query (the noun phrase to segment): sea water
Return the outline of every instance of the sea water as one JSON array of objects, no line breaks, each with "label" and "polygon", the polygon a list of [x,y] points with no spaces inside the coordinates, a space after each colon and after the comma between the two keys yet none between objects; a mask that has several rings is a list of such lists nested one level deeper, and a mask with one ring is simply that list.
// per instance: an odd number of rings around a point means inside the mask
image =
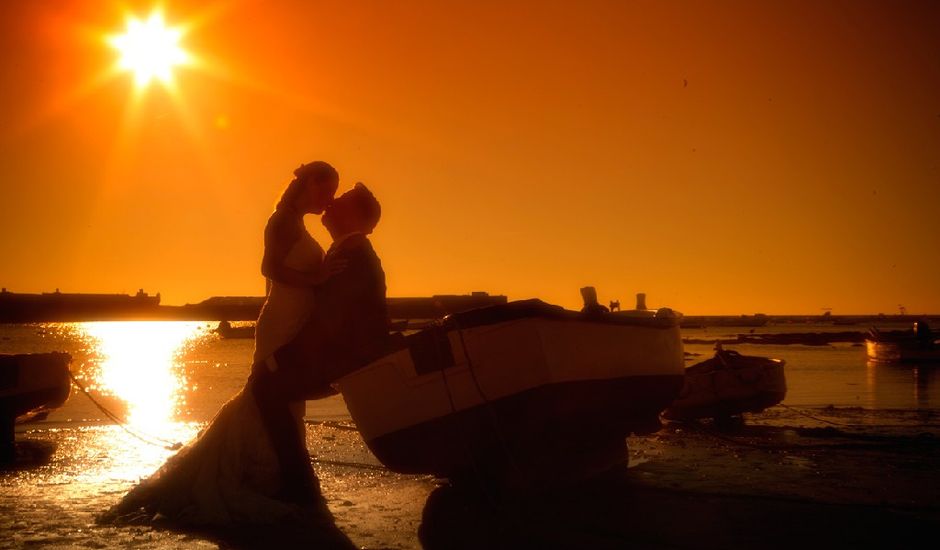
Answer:
[{"label": "sea water", "polygon": [[[99,405],[143,430],[158,430],[179,423],[202,423],[210,420],[221,405],[242,389],[250,371],[253,339],[221,339],[215,332],[213,322],[141,321],[25,324],[0,325],[0,353],[27,353],[62,351],[72,354],[72,371],[97,404],[75,386],[66,403],[48,416],[46,424],[80,423],[89,424],[109,422]],[[867,360],[864,344],[836,343],[823,346],[796,345],[728,344],[724,347],[744,354],[784,359],[788,390],[784,404],[795,407],[860,407],[868,409],[940,409],[940,366],[927,364],[881,364]],[[867,326],[797,325],[770,325],[758,328],[714,327],[682,330],[683,337],[692,340],[732,339],[739,334],[865,331]],[[312,420],[350,420],[341,396],[307,403],[306,417]],[[714,344],[685,344],[688,365],[712,356]],[[883,331],[907,328],[885,324]]]},{"label": "sea water", "polygon": [[[176,423],[206,422],[212,418],[222,404],[243,388],[249,374],[253,350],[253,339],[223,339],[214,331],[216,323],[175,321],[121,321],[0,325],[0,353],[6,354],[63,351],[72,355],[71,371],[96,403],[75,386],[66,403],[48,416],[46,423],[96,423],[108,421],[99,404],[138,428],[156,429]],[[337,397],[308,403],[307,416],[325,420],[349,418],[342,399]]]},{"label": "sea water", "polygon": [[[0,465],[0,548],[43,547],[70,548],[207,548],[215,545],[183,533],[145,528],[99,527],[94,517],[111,507],[139,480],[150,475],[175,452],[176,444],[190,441],[214,416],[222,405],[242,390],[250,372],[253,339],[221,339],[210,322],[146,322],[142,321],[0,325],[0,354],[64,351],[72,355],[71,369],[77,381],[67,401],[41,421],[18,424],[16,430],[18,460],[13,465]],[[357,434],[340,395],[307,403],[305,436],[325,496],[337,522],[347,532],[389,548],[411,548],[424,497],[434,488],[428,476],[407,476],[384,471]],[[393,507],[398,514],[387,513],[383,507]],[[117,425],[109,416],[122,420]]]},{"label": "sea water", "polygon": [[[95,527],[94,516],[115,503],[137,480],[150,474],[173,453],[169,443],[188,441],[210,420],[222,404],[242,390],[249,373],[253,347],[252,339],[222,339],[214,332],[215,322],[99,322],[0,325],[0,353],[70,352],[73,372],[84,391],[74,386],[67,402],[41,421],[17,426],[18,448],[28,447],[22,442],[38,442],[55,447],[50,457],[0,472],[0,548],[25,546],[178,548],[205,546],[205,542],[169,532]],[[863,345],[839,344],[825,346],[724,345],[743,354],[783,358],[789,391],[783,405],[760,417],[775,417],[787,426],[804,421],[815,423],[801,414],[863,424],[902,423],[915,429],[933,422],[940,405],[940,367],[925,365],[887,365],[868,362]],[[307,445],[320,461],[316,467],[325,494],[340,528],[381,547],[417,548],[414,534],[422,515],[423,499],[435,488],[428,476],[405,476],[381,470],[357,434],[340,395],[307,403]],[[865,331],[867,326],[772,325],[758,328],[730,327],[684,330],[683,337],[696,340],[734,339],[740,333],[820,332]],[[712,357],[712,344],[687,344],[687,365]],[[120,417],[123,425],[117,426],[108,416]],[[887,330],[907,327],[881,326]]]},{"label": "sea water", "polygon": [[[835,343],[821,346],[807,345],[725,344],[723,348],[737,351],[742,354],[776,358],[786,360],[785,371],[788,390],[784,404],[793,407],[858,407],[874,411],[885,410],[927,410],[940,408],[940,364],[894,364],[878,363],[868,360],[864,343]],[[717,327],[683,330],[683,337],[692,340],[719,340],[734,339],[740,334],[770,334],[867,331],[867,326],[839,326],[815,324],[779,324],[756,328],[734,327]],[[701,354],[689,358],[689,364],[710,357],[713,353],[714,344],[685,344],[685,352]],[[909,329],[908,325],[885,323],[877,326],[882,330],[896,330]]]}]

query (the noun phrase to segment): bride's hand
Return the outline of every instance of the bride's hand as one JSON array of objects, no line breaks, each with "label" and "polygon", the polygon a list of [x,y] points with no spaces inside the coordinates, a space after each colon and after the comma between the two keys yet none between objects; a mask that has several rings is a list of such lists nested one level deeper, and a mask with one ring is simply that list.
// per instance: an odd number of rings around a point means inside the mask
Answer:
[{"label": "bride's hand", "polygon": [[321,284],[333,276],[342,272],[348,264],[348,260],[331,256],[327,256],[321,265],[318,276],[316,277],[315,284]]}]

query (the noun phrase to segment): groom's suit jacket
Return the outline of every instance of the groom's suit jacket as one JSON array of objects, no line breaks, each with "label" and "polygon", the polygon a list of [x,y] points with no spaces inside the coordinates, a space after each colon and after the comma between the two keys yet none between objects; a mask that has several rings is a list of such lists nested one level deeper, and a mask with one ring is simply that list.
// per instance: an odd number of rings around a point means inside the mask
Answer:
[{"label": "groom's suit jacket", "polygon": [[349,236],[329,251],[328,255],[347,262],[344,269],[316,288],[314,307],[310,317],[294,339],[273,354],[279,370],[301,369],[290,378],[298,381],[297,395],[312,399],[331,393],[330,384],[346,374],[362,366],[383,350],[388,338],[388,320],[385,277],[380,261],[367,237],[361,234]]}]

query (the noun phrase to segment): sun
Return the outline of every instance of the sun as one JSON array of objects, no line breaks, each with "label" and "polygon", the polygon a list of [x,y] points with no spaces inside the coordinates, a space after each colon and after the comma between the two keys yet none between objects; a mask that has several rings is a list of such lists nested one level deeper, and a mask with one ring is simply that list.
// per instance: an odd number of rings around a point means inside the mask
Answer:
[{"label": "sun", "polygon": [[188,64],[191,56],[178,44],[183,34],[180,29],[167,26],[161,12],[155,10],[145,21],[128,15],[126,31],[122,34],[110,37],[108,41],[119,53],[118,67],[133,73],[136,85],[142,88],[154,80],[167,84],[172,83],[173,67]]}]

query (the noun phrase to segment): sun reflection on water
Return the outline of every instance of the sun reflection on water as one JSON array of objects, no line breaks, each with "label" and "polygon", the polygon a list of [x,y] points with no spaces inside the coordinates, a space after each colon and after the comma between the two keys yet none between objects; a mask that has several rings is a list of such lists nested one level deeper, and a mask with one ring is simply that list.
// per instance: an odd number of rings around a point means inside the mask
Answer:
[{"label": "sun reflection on water", "polygon": [[112,395],[126,404],[127,410],[126,421],[132,427],[148,431],[169,429],[179,406],[184,402],[186,381],[181,357],[187,346],[199,333],[200,324],[196,322],[158,322],[135,321],[131,322],[94,322],[81,324],[81,329],[91,341],[97,356],[98,371],[95,376],[95,385],[104,395]]}]

